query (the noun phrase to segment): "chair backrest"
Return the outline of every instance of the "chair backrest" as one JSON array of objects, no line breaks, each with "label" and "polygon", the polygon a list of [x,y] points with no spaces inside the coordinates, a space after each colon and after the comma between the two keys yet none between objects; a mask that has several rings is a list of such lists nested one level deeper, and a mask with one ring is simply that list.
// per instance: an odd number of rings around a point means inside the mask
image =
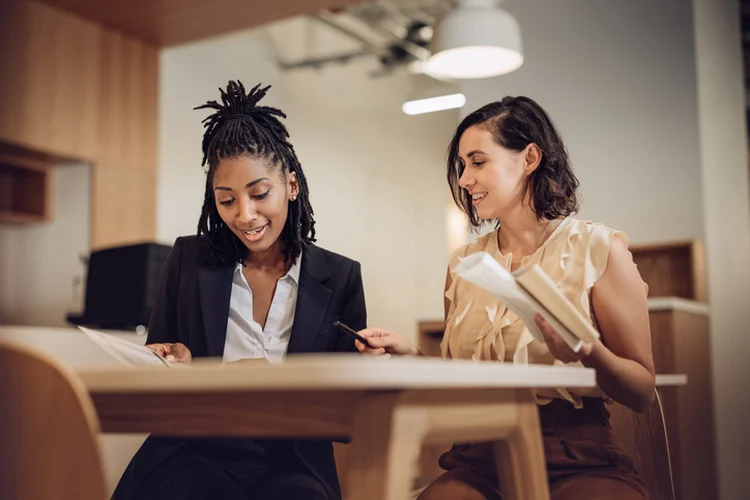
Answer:
[{"label": "chair backrest", "polygon": [[0,498],[18,500],[105,500],[107,492],[98,439],[98,421],[93,404],[85,388],[75,374],[47,356],[29,347],[0,342]]},{"label": "chair backrest", "polygon": [[675,500],[673,477],[666,428],[661,401],[657,390],[654,403],[643,413],[639,414],[626,407],[616,403],[611,408],[611,424],[615,433],[620,439],[625,450],[635,461],[637,467],[649,489],[652,500]]}]

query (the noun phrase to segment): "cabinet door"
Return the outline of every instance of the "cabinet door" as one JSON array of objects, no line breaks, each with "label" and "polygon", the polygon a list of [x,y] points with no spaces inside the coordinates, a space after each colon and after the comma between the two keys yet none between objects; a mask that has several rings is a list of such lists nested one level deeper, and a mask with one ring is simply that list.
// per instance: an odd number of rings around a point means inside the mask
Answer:
[{"label": "cabinet door", "polygon": [[99,94],[101,28],[93,23],[40,3],[4,0],[0,9],[0,60],[3,64],[0,88],[0,140],[55,156],[80,160],[94,160],[96,155]]}]

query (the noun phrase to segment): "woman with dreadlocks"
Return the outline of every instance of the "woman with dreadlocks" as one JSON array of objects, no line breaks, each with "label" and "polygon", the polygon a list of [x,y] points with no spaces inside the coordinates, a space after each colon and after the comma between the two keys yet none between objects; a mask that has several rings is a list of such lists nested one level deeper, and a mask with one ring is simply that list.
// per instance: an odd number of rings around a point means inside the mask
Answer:
[{"label": "woman with dreadlocks", "polygon": [[[274,363],[293,353],[355,351],[353,341],[332,325],[337,319],[357,330],[366,327],[366,311],[359,263],[315,246],[314,220],[306,179],[281,119],[287,116],[278,109],[258,104],[270,87],[246,90],[240,82],[231,82],[221,93],[221,102],[211,101],[197,108],[214,110],[204,121],[203,164],[208,164],[204,202],[196,236],[178,238],[169,257],[150,320],[147,346],[172,360],[187,363],[194,357],[220,357],[226,362],[253,359]],[[128,466],[113,497],[117,500],[172,500],[337,499],[341,497],[331,442],[315,440],[288,441],[235,438],[209,439],[182,439],[149,437]]]}]

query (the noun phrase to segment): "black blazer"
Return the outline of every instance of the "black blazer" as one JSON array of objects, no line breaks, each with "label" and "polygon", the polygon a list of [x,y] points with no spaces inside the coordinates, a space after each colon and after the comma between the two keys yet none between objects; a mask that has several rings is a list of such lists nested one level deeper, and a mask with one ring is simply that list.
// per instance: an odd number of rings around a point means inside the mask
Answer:
[{"label": "black blazer", "polygon": [[[159,291],[151,313],[147,343],[168,343],[181,342],[189,348],[193,357],[222,357],[225,342],[234,266],[217,266],[212,263],[202,239],[195,237],[183,237],[177,239],[165,267]],[[336,319],[358,330],[366,327],[366,307],[359,263],[313,245],[308,245],[303,249],[295,315],[288,346],[288,354],[324,352],[355,352],[353,339],[332,325]],[[134,500],[137,487],[152,468],[178,451],[187,441],[183,439],[151,436],[146,440],[125,471],[113,495],[113,500]],[[333,499],[341,497],[331,441],[305,440],[294,442],[294,449],[302,461],[324,485]]]}]

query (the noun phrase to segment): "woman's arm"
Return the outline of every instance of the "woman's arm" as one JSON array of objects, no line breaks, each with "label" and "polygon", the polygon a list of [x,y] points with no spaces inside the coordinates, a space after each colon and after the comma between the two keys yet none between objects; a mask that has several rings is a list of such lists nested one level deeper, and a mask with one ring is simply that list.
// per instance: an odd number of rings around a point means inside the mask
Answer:
[{"label": "woman's arm", "polygon": [[646,295],[641,277],[624,242],[616,237],[611,245],[606,271],[592,289],[592,300],[594,312],[603,340],[582,363],[596,369],[599,386],[612,398],[636,411],[644,412],[654,399],[655,373],[651,343],[650,322]]},{"label": "woman's arm", "polygon": [[548,324],[537,317],[537,321],[545,335],[549,349],[556,358],[566,362],[581,361],[585,366],[596,369],[598,384],[610,397],[638,412],[644,411],[653,402],[655,382],[647,300],[642,280],[625,243],[617,236],[610,247],[606,271],[592,289],[593,313],[598,323],[602,338],[594,344],[585,346],[580,353],[574,354]]},{"label": "woman's arm", "polygon": [[[358,341],[354,342],[356,347],[361,352],[374,355],[384,355],[389,354],[419,356],[425,355],[413,344],[397,333],[393,332],[377,327],[373,327],[357,332],[361,335],[366,338],[373,348],[369,348]],[[448,268],[444,289],[444,295],[448,290],[452,283],[452,278],[450,272],[450,268]],[[450,300],[446,297],[444,300],[444,321],[446,321],[450,308]]]},{"label": "woman's arm", "polygon": [[163,356],[172,361],[187,362],[191,361],[191,354],[188,348],[180,343],[176,325],[177,305],[177,291],[179,286],[180,272],[182,257],[182,238],[178,238],[175,243],[166,262],[159,287],[150,316],[146,346]]}]

